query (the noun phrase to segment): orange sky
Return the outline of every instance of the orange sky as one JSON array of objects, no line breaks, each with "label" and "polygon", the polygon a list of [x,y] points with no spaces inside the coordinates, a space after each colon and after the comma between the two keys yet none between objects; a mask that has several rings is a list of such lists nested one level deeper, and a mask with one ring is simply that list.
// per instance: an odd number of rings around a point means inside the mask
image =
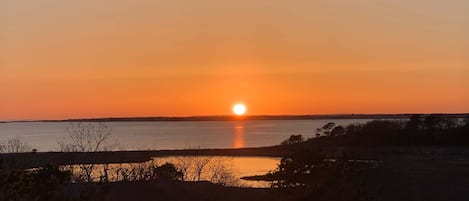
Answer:
[{"label": "orange sky", "polygon": [[190,1],[186,0],[164,1],[137,0],[131,1],[117,0],[113,1],[95,0],[71,1],[31,0],[19,1],[8,0],[0,2],[0,120],[23,119],[51,119],[120,116],[170,116],[231,114],[231,105],[240,101],[248,105],[250,114],[284,114],[469,112],[469,14],[469,4],[464,0],[435,1],[371,0],[351,1],[339,0],[317,1],[268,1],[254,0],[222,1],[212,0]]}]

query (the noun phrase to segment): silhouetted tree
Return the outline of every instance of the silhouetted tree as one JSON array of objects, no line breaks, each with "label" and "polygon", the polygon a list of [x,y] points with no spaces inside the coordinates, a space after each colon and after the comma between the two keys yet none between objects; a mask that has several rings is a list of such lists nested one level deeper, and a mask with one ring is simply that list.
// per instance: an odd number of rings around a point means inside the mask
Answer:
[{"label": "silhouetted tree", "polygon": [[16,136],[7,140],[5,144],[0,145],[0,152],[13,153],[23,152],[27,152],[32,150],[30,145],[24,141],[24,140],[17,136]]},{"label": "silhouetted tree", "polygon": [[[113,141],[110,128],[106,124],[102,123],[79,122],[77,123],[73,123],[66,129],[69,135],[67,139],[57,142],[59,143],[60,151],[67,152],[92,152],[107,151],[111,151],[117,147],[118,145],[117,141]],[[79,164],[80,174],[77,179],[83,180],[89,182],[93,181],[93,176],[92,174],[96,166],[95,164]],[[107,167],[103,169],[106,171]]]},{"label": "silhouetted tree", "polygon": [[200,181],[204,172],[205,171],[208,164],[210,163],[211,159],[209,158],[203,158],[199,157],[201,158],[195,158],[194,162],[193,163],[193,169],[194,167],[193,176],[193,181]]},{"label": "silhouetted tree", "polygon": [[302,135],[291,135],[289,138],[281,142],[281,145],[286,145],[291,144],[300,143],[304,141],[304,139]]},{"label": "silhouetted tree", "polygon": [[207,167],[208,171],[208,180],[213,183],[218,184],[225,186],[225,185],[229,185],[233,186],[238,184],[238,180],[236,176],[236,171],[232,168],[233,164],[228,164],[229,160],[220,158],[214,158],[216,159],[212,159],[210,163]]},{"label": "silhouetted tree", "polygon": [[309,176],[317,169],[324,164],[324,157],[318,149],[306,149],[306,148],[293,153],[291,156],[283,157],[280,162],[277,169],[273,174],[273,177],[277,178],[277,182],[273,186],[282,187],[293,187],[302,186],[306,185]]},{"label": "silhouetted tree", "polygon": [[340,136],[345,134],[345,128],[342,126],[337,126],[333,128],[330,134],[332,136]]},{"label": "silhouetted tree", "polygon": [[316,137],[327,136],[329,136],[330,135],[332,130],[335,126],[336,124],[334,122],[330,122],[326,124],[323,127],[316,129]]},{"label": "silhouetted tree", "polygon": [[178,170],[182,172],[184,177],[183,178],[184,181],[195,181],[206,180],[216,184],[227,185],[236,185],[238,181],[236,177],[235,171],[230,163],[230,160],[225,158],[203,157],[179,157],[171,161],[176,166]]},{"label": "silhouetted tree", "polygon": [[118,143],[112,139],[111,129],[107,125],[103,123],[81,122],[73,123],[65,130],[69,133],[68,138],[61,141],[59,141],[60,151],[69,152],[90,152],[107,151],[111,151],[118,147]]},{"label": "silhouetted tree", "polygon": [[174,164],[168,163],[166,163],[158,167],[156,167],[154,171],[158,178],[160,178],[170,180],[182,180],[183,176],[183,173],[176,168]]}]

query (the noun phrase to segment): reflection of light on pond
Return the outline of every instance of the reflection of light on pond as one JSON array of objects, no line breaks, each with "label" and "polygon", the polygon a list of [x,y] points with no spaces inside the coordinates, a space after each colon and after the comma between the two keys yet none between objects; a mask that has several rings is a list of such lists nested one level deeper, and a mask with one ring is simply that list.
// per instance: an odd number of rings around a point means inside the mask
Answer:
[{"label": "reflection of light on pond", "polygon": [[233,144],[233,148],[241,148],[245,147],[244,127],[244,126],[242,122],[237,122],[237,123],[234,127],[234,135]]},{"label": "reflection of light on pond", "polygon": [[203,157],[199,157],[189,156],[187,157],[169,157],[155,158],[159,163],[163,163],[168,162],[177,164],[180,160],[187,162],[187,160],[197,160],[209,158],[212,161],[223,161],[223,163],[232,167],[228,167],[233,171],[237,186],[251,187],[255,187],[260,188],[270,187],[270,183],[265,181],[254,181],[242,180],[239,178],[247,176],[263,175],[272,171],[276,169],[281,158],[269,157],[229,157],[223,156]]},{"label": "reflection of light on pond", "polygon": [[233,157],[233,166],[239,170],[237,175],[239,182],[241,186],[252,187],[270,187],[270,182],[262,181],[254,181],[242,180],[238,178],[248,176],[263,175],[275,170],[279,164],[280,158],[256,157]]},{"label": "reflection of light on pond", "polygon": [[[274,170],[275,170],[279,162],[280,158],[262,157],[227,157],[223,156],[203,157],[188,156],[184,157],[168,157],[154,158],[153,160],[143,163],[129,163],[101,165],[95,165],[95,168],[92,173],[93,181],[98,182],[103,175],[104,169],[107,169],[108,173],[108,177],[110,181],[118,181],[125,180],[123,173],[125,173],[128,178],[137,177],[140,170],[148,170],[157,165],[161,165],[167,162],[175,164],[179,168],[183,168],[180,166],[188,165],[189,170],[185,170],[187,174],[184,180],[191,181],[195,181],[197,177],[193,175],[194,171],[189,169],[195,167],[197,163],[205,160],[209,161],[201,176],[198,180],[202,180],[213,181],[213,171],[227,170],[227,172],[233,179],[225,185],[232,186],[255,187],[261,188],[270,187],[270,183],[263,181],[254,181],[240,180],[241,177],[258,175],[262,175]],[[77,164],[72,167],[68,166],[67,169],[72,171],[76,177],[80,173],[80,168]]]}]

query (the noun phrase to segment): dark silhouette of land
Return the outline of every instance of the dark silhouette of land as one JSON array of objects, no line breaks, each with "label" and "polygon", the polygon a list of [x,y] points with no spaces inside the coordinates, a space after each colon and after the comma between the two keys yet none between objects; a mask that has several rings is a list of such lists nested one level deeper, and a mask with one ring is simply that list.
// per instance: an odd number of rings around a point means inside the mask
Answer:
[{"label": "dark silhouette of land", "polygon": [[[72,119],[54,120],[38,120],[16,121],[0,121],[0,123],[17,122],[121,122],[156,121],[223,121],[246,120],[299,120],[332,119],[406,119],[410,118],[413,114],[330,114],[328,115],[257,115],[235,116],[231,115],[219,116],[197,116],[175,117],[119,117],[97,118]],[[445,113],[439,114],[430,114],[436,116],[454,118],[463,118],[469,115],[469,113],[459,113],[455,114]]]},{"label": "dark silhouette of land", "polygon": [[27,153],[10,153],[0,154],[0,158],[3,162],[3,168],[10,169],[23,169],[41,167],[48,164],[57,165],[88,164],[126,163],[138,163],[148,161],[152,158],[156,157],[179,156],[248,156],[271,157],[281,157],[290,153],[292,150],[286,147],[280,146],[274,146],[270,147],[249,148],[235,149],[197,149],[175,150],[134,151],[123,151],[101,152],[49,152]]}]

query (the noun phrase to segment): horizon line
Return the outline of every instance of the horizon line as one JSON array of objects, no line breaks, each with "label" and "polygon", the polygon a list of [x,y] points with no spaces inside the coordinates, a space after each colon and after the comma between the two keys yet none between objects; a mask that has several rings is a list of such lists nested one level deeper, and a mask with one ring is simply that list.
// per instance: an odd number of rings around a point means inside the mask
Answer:
[{"label": "horizon line", "polygon": [[30,122],[79,122],[92,121],[97,122],[102,121],[107,122],[130,121],[224,121],[247,120],[277,120],[322,119],[329,119],[327,117],[335,119],[354,119],[350,117],[361,118],[367,117],[374,118],[406,118],[413,114],[426,115],[438,115],[461,116],[465,116],[469,115],[469,112],[453,113],[444,113],[438,112],[440,113],[355,113],[333,114],[291,114],[271,115],[267,114],[259,115],[245,115],[241,116],[231,115],[198,115],[176,116],[130,116],[118,117],[114,116],[102,117],[76,118],[52,119],[39,119],[7,120],[0,120],[0,123]]}]

